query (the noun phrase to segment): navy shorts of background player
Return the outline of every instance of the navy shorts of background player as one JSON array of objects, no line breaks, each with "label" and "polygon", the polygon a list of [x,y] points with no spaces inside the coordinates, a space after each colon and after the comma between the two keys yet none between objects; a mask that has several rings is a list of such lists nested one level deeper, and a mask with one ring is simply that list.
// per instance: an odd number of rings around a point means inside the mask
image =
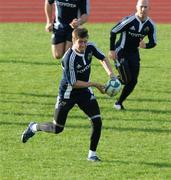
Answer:
[{"label": "navy shorts of background player", "polygon": [[72,42],[72,34],[73,28],[69,25],[72,21],[73,19],[78,18],[83,14],[89,14],[89,0],[52,0],[48,0],[49,4],[51,4],[55,3],[55,9],[56,7],[55,16],[54,27],[52,37],[52,44],[57,44],[63,42],[69,41]]},{"label": "navy shorts of background player", "polygon": [[[140,63],[139,44],[142,39],[146,36],[147,36],[149,41],[146,44],[146,49],[148,49],[153,48],[156,44],[156,29],[155,25],[149,17],[143,22],[142,23],[136,15],[132,15],[127,17],[126,17],[118,23],[113,27],[110,33],[110,50],[114,50],[116,52],[118,63],[115,64],[117,67],[121,80],[125,86],[118,101],[120,105],[132,91],[137,83],[137,79],[139,74],[140,67]],[[115,43],[116,39],[116,37],[118,33],[120,33],[120,37],[118,41]]]}]

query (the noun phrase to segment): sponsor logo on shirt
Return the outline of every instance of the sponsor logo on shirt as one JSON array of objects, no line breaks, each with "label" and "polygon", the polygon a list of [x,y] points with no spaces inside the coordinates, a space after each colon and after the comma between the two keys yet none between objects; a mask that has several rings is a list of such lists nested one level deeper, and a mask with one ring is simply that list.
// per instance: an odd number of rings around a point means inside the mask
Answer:
[{"label": "sponsor logo on shirt", "polygon": [[92,53],[93,52],[89,53],[87,59],[90,61],[92,58]]},{"label": "sponsor logo on shirt", "polygon": [[141,33],[136,33],[128,32],[129,35],[133,37],[140,38],[144,38],[144,35],[140,34]]},{"label": "sponsor logo on shirt", "polygon": [[82,67],[79,63],[77,66],[77,69],[80,69]]},{"label": "sponsor logo on shirt", "polygon": [[76,4],[72,4],[67,2],[61,2],[57,1],[57,5],[60,6],[72,8],[76,8]]},{"label": "sponsor logo on shirt", "polygon": [[90,68],[90,64],[86,65],[83,69],[79,70],[76,71],[79,73],[83,73],[89,69]]},{"label": "sponsor logo on shirt", "polygon": [[150,30],[150,28],[148,26],[144,28],[144,32],[148,33]]}]

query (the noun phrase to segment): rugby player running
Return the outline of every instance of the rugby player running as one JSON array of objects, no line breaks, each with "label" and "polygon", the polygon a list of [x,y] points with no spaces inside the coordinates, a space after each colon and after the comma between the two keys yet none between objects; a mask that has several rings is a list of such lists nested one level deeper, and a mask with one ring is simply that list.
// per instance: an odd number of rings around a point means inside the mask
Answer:
[{"label": "rugby player running", "polygon": [[[149,9],[149,0],[138,0],[136,6],[136,13],[132,15],[128,16],[124,18],[118,23],[113,27],[110,33],[110,46],[109,57],[115,61],[115,65],[119,73],[119,77],[121,81],[124,85],[120,96],[114,104],[114,108],[118,110],[125,110],[123,103],[126,99],[131,93],[134,89],[137,83],[140,67],[140,59],[139,48],[148,49],[152,48],[156,46],[156,28],[154,23],[148,15]],[[146,35],[149,38],[147,43],[143,40]],[[116,38],[117,34],[121,34],[119,39],[116,43]]]},{"label": "rugby player running", "polygon": [[[72,46],[72,30],[87,22],[88,21],[89,13],[89,0],[45,0],[45,7],[46,23],[45,30],[48,32],[52,32],[52,47],[51,45],[52,50],[52,54],[55,59],[60,59],[67,50],[69,48]],[[53,8],[55,8],[55,20],[53,17]]]},{"label": "rugby player running", "polygon": [[54,118],[52,122],[40,123],[31,122],[28,127],[23,133],[21,139],[24,144],[38,131],[42,131],[56,134],[61,133],[64,129],[68,113],[72,109],[76,103],[80,109],[88,116],[92,127],[92,132],[90,138],[90,143],[88,155],[87,160],[92,161],[100,161],[100,159],[96,153],[97,146],[101,135],[101,131],[102,123],[99,106],[95,96],[93,92],[92,87],[97,88],[103,94],[105,86],[103,84],[96,82],[91,82],[89,78],[90,78],[91,67],[92,57],[96,57],[102,65],[105,70],[110,77],[111,78],[116,78],[113,72],[109,61],[102,52],[98,49],[94,43],[88,42],[88,29],[79,27],[73,31],[72,35],[73,39],[73,45],[64,55],[62,61],[63,75],[60,84],[59,88],[59,92],[56,104]]}]

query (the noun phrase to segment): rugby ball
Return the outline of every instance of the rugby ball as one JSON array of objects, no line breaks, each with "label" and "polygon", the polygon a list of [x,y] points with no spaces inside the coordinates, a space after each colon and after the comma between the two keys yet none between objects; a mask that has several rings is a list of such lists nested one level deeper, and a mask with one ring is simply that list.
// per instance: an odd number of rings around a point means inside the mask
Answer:
[{"label": "rugby ball", "polygon": [[111,97],[117,95],[121,89],[121,84],[119,80],[117,79],[110,79],[110,81],[109,79],[105,85],[105,93]]}]

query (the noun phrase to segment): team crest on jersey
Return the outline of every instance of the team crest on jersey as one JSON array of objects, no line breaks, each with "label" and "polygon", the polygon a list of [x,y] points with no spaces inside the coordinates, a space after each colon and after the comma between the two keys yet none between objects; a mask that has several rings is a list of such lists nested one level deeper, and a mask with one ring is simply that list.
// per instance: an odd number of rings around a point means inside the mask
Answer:
[{"label": "team crest on jersey", "polygon": [[80,69],[82,67],[79,63],[77,66],[77,69]]},{"label": "team crest on jersey", "polygon": [[150,30],[150,28],[148,26],[144,28],[144,32],[148,33]]},{"label": "team crest on jersey", "polygon": [[87,59],[90,61],[92,58],[92,53],[93,52],[89,53]]}]

